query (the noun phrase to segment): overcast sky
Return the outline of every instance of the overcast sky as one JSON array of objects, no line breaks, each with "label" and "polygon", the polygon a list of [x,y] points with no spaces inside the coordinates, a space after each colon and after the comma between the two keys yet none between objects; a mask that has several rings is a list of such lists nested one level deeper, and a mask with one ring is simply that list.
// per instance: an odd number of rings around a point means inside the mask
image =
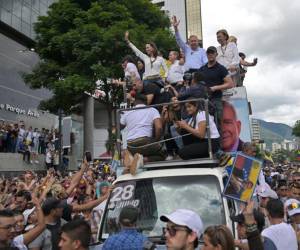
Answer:
[{"label": "overcast sky", "polygon": [[230,0],[226,1],[222,0],[202,0],[203,31],[204,43],[205,48],[210,45],[217,45],[215,32],[219,29],[224,28],[228,30],[229,34],[236,36],[238,39],[238,46],[239,50],[245,53],[251,62],[254,57],[258,57],[258,66],[249,69],[244,84],[247,88],[248,98],[251,102],[253,111],[253,117],[263,119],[267,121],[280,122],[292,125],[300,118],[300,28],[300,0]]}]

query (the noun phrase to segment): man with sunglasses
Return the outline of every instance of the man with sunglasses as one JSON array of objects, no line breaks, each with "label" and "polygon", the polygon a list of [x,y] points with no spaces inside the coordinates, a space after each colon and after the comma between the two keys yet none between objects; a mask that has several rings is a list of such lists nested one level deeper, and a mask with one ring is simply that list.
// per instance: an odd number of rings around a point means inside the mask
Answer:
[{"label": "man with sunglasses", "polygon": [[203,232],[203,224],[201,219],[198,214],[193,211],[185,209],[179,209],[168,215],[161,215],[160,220],[167,223],[165,228],[163,229],[166,240],[166,245],[168,250],[174,250],[179,249],[188,250],[192,250],[196,249],[198,245],[198,241],[201,236]]},{"label": "man with sunglasses", "polygon": [[280,180],[278,183],[277,189],[277,193],[279,198],[283,203],[288,199],[287,194],[288,189],[286,180]]},{"label": "man with sunglasses", "polygon": [[12,240],[14,236],[15,228],[15,224],[14,215],[12,211],[8,210],[0,210],[0,248],[10,247]]}]

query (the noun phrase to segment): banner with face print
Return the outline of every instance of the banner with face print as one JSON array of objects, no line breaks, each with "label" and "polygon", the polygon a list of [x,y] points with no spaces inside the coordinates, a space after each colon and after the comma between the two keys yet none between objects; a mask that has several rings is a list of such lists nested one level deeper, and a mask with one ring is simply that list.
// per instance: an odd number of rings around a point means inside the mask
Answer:
[{"label": "banner with face print", "polygon": [[251,142],[251,131],[249,115],[250,115],[250,110],[245,87],[238,87],[224,91],[223,96],[223,109],[222,132],[222,149],[226,152],[231,152],[242,151],[242,149],[244,142]]}]

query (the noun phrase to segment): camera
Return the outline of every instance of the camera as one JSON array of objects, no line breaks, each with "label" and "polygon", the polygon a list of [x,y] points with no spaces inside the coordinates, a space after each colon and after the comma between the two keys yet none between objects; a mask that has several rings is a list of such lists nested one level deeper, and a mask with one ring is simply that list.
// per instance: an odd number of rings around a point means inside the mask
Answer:
[{"label": "camera", "polygon": [[188,82],[189,86],[192,81],[193,77],[193,73],[187,72],[185,72],[183,78],[183,80],[186,82]]}]

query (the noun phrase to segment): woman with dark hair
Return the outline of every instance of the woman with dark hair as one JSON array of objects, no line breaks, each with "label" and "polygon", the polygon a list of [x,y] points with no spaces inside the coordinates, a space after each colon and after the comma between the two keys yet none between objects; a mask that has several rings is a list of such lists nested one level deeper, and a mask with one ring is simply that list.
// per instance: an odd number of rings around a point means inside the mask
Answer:
[{"label": "woman with dark hair", "polygon": [[[181,134],[191,134],[183,137],[182,136],[184,147],[180,149],[178,153],[181,158],[185,160],[191,159],[208,157],[209,155],[207,130],[206,129],[207,125],[206,116],[204,109],[199,107],[200,106],[199,102],[190,101],[185,104],[186,111],[190,118],[188,122],[184,121],[177,121],[176,124],[180,130]],[[219,138],[220,136],[212,115],[209,115],[209,122],[210,134],[212,145],[212,152],[214,153],[218,151],[220,143]]]},{"label": "woman with dark hair", "polygon": [[219,225],[217,226],[209,226],[204,232],[203,241],[204,239],[204,245],[201,250],[233,250],[235,249],[234,244],[234,239],[232,234],[230,230],[224,225]]},{"label": "woman with dark hair", "polygon": [[131,48],[136,55],[137,56],[144,62],[145,67],[145,71],[143,77],[143,81],[144,85],[146,85],[150,83],[155,83],[159,86],[162,87],[164,86],[164,82],[160,76],[160,70],[162,66],[165,72],[165,77],[166,77],[168,73],[168,69],[166,65],[165,61],[162,57],[158,55],[158,51],[156,45],[152,42],[147,43],[146,46],[146,55],[142,52],[132,44],[129,40],[129,33],[130,32],[126,31],[125,36],[125,40],[130,48]]},{"label": "woman with dark hair", "polygon": [[138,59],[137,62],[137,66],[140,77],[140,79],[143,79],[143,76],[145,71],[145,67],[144,62],[140,59]]}]

